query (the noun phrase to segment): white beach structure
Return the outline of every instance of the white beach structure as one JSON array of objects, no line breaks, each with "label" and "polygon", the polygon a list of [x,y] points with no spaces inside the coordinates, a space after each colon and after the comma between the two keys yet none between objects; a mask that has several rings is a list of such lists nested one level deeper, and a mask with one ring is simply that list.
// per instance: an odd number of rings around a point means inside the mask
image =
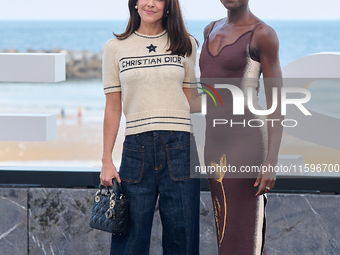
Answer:
[{"label": "white beach structure", "polygon": [[[316,81],[340,81],[340,74],[339,70],[340,62],[340,53],[332,52],[314,54],[300,58],[286,65],[282,70],[284,81],[284,86],[291,86],[293,83],[295,87],[298,87],[308,89],[311,84]],[[340,136],[338,135],[340,124],[340,115],[336,116],[335,114],[323,113],[322,111],[310,109],[307,110],[312,114],[313,118],[305,118],[294,128],[285,128],[284,131],[290,134],[305,141],[312,142],[316,144],[321,145],[340,150]],[[298,107],[291,107],[287,113],[286,118],[289,119],[299,118],[300,113]]]},{"label": "white beach structure", "polygon": [[[0,53],[0,82],[59,82],[65,80],[65,55],[60,53]],[[57,138],[57,122],[56,114],[32,113],[0,113],[0,141],[47,141]]]}]

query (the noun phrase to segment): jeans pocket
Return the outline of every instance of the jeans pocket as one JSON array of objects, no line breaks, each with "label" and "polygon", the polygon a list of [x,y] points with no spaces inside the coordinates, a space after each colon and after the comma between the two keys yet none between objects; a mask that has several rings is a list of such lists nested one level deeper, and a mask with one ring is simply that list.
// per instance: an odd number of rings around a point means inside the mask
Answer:
[{"label": "jeans pocket", "polygon": [[120,177],[122,181],[124,181],[132,183],[138,183],[141,181],[143,173],[145,152],[144,147],[144,146],[139,145],[135,145],[124,143],[123,147],[123,151],[121,164],[119,172]]},{"label": "jeans pocket", "polygon": [[168,144],[166,145],[167,161],[169,171],[171,179],[176,181],[189,179],[190,177],[190,138],[189,140]]}]

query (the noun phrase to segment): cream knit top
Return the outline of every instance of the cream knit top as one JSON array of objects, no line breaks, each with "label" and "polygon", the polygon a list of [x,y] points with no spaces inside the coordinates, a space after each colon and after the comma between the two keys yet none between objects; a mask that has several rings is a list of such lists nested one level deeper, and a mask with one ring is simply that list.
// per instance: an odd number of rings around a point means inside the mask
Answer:
[{"label": "cream knit top", "polygon": [[135,32],[124,40],[112,39],[105,43],[103,50],[103,82],[105,95],[106,93],[121,92],[123,107],[123,111],[126,118],[126,126],[125,135],[137,134],[148,131],[159,130],[184,131],[191,132],[190,109],[189,104],[182,88],[190,88],[190,83],[195,82],[196,45],[193,38],[191,38],[193,48],[190,56],[184,56],[172,55],[165,50],[168,48],[168,35],[165,30],[160,34],[151,36],[142,34]]}]

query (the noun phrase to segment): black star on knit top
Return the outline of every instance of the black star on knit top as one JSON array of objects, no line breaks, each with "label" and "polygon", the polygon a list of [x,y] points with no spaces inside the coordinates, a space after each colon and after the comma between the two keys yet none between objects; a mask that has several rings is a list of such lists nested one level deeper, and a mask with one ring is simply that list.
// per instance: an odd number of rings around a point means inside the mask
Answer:
[{"label": "black star on knit top", "polygon": [[156,52],[156,50],[157,46],[155,46],[152,44],[150,44],[150,46],[145,47],[149,49],[149,53],[153,52],[151,51]]}]

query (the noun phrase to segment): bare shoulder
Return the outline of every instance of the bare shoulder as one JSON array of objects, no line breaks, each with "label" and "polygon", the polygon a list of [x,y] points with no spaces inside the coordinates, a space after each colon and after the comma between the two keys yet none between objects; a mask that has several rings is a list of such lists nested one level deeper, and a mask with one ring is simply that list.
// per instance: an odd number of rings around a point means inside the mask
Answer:
[{"label": "bare shoulder", "polygon": [[266,64],[279,66],[279,40],[277,35],[274,29],[265,23],[261,23],[255,30],[253,36],[253,41],[254,43],[252,49],[253,54],[258,57],[261,62],[262,66],[266,66]]},{"label": "bare shoulder", "polygon": [[210,22],[204,29],[204,38],[207,36],[212,29],[215,24],[216,23],[217,23],[223,19],[224,18],[214,21]]},{"label": "bare shoulder", "polygon": [[203,31],[204,35],[204,39],[206,37],[211,30],[215,22],[214,20],[213,22],[210,22],[204,29],[204,33]]},{"label": "bare shoulder", "polygon": [[275,31],[272,27],[265,23],[263,23],[259,25],[254,32],[254,39],[259,43],[265,42],[273,44],[278,44],[278,37]]}]

